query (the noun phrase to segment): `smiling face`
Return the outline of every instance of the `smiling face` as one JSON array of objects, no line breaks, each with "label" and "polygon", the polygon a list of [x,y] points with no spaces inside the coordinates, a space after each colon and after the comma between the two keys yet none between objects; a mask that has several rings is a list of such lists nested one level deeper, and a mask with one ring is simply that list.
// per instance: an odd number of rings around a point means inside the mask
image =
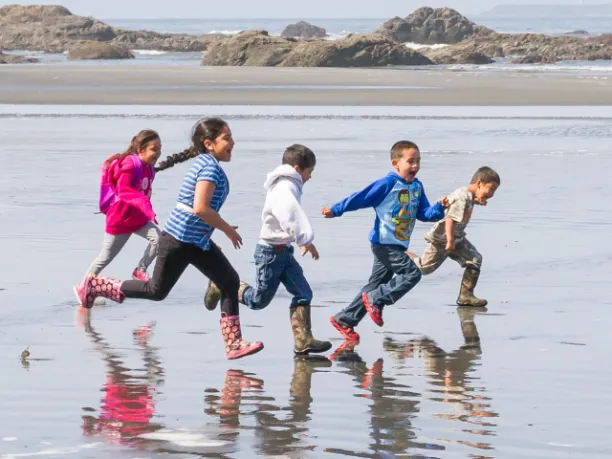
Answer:
[{"label": "smiling face", "polygon": [[413,181],[420,169],[420,164],[421,158],[420,151],[416,148],[407,148],[401,151],[402,153],[400,157],[392,159],[392,166],[400,177],[409,183]]},{"label": "smiling face", "polygon": [[157,139],[151,141],[146,144],[144,148],[139,148],[137,152],[139,157],[142,162],[148,165],[154,166],[160,157],[161,155],[161,139]]},{"label": "smiling face", "polygon": [[226,125],[220,132],[219,135],[212,140],[204,139],[204,145],[208,153],[215,157],[219,162],[229,162],[232,158],[232,151],[235,144],[230,128]]},{"label": "smiling face", "polygon": [[474,194],[475,202],[480,205],[486,205],[488,200],[494,196],[499,184],[494,182],[486,183],[479,181],[475,185],[473,193]]}]

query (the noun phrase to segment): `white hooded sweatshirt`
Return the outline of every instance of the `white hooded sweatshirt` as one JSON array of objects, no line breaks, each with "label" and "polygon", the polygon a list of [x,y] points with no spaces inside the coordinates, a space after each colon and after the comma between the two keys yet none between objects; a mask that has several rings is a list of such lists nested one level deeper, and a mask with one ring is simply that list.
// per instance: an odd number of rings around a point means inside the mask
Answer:
[{"label": "white hooded sweatshirt", "polygon": [[267,174],[267,178],[264,184],[267,193],[262,215],[262,226],[260,237],[263,242],[273,245],[289,245],[295,242],[299,246],[312,244],[314,237],[314,232],[308,218],[302,208],[300,203],[302,194],[303,180],[299,173],[292,166],[284,164],[278,167],[273,171]]}]

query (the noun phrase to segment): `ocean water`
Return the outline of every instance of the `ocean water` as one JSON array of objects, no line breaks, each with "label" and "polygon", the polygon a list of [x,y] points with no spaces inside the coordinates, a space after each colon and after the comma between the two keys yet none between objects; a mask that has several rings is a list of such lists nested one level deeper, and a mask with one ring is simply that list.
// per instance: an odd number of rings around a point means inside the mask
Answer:
[{"label": "ocean water", "polygon": [[[101,20],[116,27],[137,30],[150,30],[166,33],[206,34],[211,33],[231,35],[244,30],[259,29],[267,30],[271,35],[279,35],[286,25],[304,20],[325,28],[331,40],[343,37],[350,33],[368,33],[374,31],[389,18],[335,19],[313,18],[259,19],[136,19],[102,18]],[[578,30],[585,30],[592,36],[604,33],[612,33],[612,18],[603,16],[546,18],[536,17],[520,17],[506,18],[482,14],[468,16],[471,20],[503,33],[541,33],[557,35]],[[27,52],[16,50],[15,54],[23,54],[40,59],[42,64],[54,64],[99,66],[104,65],[144,66],[153,65],[184,66],[200,66],[201,57],[200,53],[179,53],[150,50],[133,50],[136,59],[127,61],[91,61],[69,62],[64,54],[48,54],[36,52]],[[446,69],[468,71],[505,71],[510,70],[546,72],[562,72],[592,74],[596,72],[607,74],[612,70],[611,61],[580,61],[564,62],[553,65],[519,65],[511,64],[509,59],[498,59],[495,64],[484,66],[469,65],[455,66],[437,66],[442,70]],[[406,45],[417,49],[422,45],[408,44]]]},{"label": "ocean water", "polygon": [[[611,400],[609,355],[611,247],[606,241],[612,225],[608,208],[612,107],[214,107],[34,106],[0,106],[3,177],[0,183],[0,348],[2,359],[0,409],[0,458],[322,458],[509,458],[610,457],[608,409]],[[224,359],[218,311],[208,312],[201,303],[207,280],[190,267],[166,300],[158,303],[136,300],[96,305],[89,317],[78,314],[71,290],[100,248],[104,220],[96,214],[99,164],[109,155],[123,149],[137,130],[151,127],[162,134],[164,155],[185,149],[192,124],[201,116],[220,115],[229,121],[237,142],[232,162],[224,166],[233,188],[222,213],[243,235],[244,248],[234,251],[222,235],[214,236],[245,281],[254,281],[253,251],[258,238],[265,174],[279,164],[284,147],[298,141],[314,149],[318,162],[312,180],[306,184],[303,204],[314,225],[321,260],[299,259],[314,290],[313,329],[316,336],[334,342],[326,359],[294,359],[287,309],[290,297],[282,290],[264,311],[242,310],[245,339],[262,339],[267,347],[255,356],[231,362]],[[326,319],[348,303],[368,277],[372,260],[367,240],[374,214],[366,209],[335,220],[323,220],[318,211],[388,172],[390,144],[404,138],[416,141],[424,154],[419,176],[431,201],[467,183],[476,167],[488,164],[500,173],[503,184],[488,206],[475,210],[467,235],[484,256],[483,273],[476,293],[490,301],[486,310],[465,310],[454,307],[462,270],[450,260],[396,304],[385,309],[385,327],[379,328],[366,318],[358,328],[363,338],[354,349],[346,348]],[[154,186],[153,204],[163,225],[189,163],[158,174]],[[104,274],[127,278],[146,244],[135,237]],[[410,249],[421,254],[429,224],[417,223]],[[134,341],[132,330],[154,322],[148,341]],[[480,346],[466,345],[478,334]]]}]

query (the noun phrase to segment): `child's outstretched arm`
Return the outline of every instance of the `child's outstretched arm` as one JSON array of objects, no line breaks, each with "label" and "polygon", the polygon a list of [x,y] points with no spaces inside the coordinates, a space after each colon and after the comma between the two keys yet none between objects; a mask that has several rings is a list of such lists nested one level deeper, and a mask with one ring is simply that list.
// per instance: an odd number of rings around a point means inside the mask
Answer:
[{"label": "child's outstretched arm", "polygon": [[[223,232],[231,241],[235,249],[239,249],[242,245],[242,239],[236,230],[237,227],[229,225],[210,205],[217,183],[209,172],[209,178],[197,181],[195,190],[193,210],[195,215],[209,225]],[[199,179],[204,174],[201,173]]]},{"label": "child's outstretched arm", "polygon": [[361,191],[355,193],[333,205],[331,208],[323,208],[322,213],[326,218],[330,218],[342,216],[345,212],[357,210],[370,207],[375,207],[379,205],[393,188],[395,182],[394,178],[389,176],[374,182]]},{"label": "child's outstretched arm", "polygon": [[417,214],[417,220],[424,222],[436,222],[444,218],[444,213],[445,207],[448,203],[448,199],[446,197],[441,199],[433,205],[430,204],[425,193],[424,187],[422,189],[421,198],[419,202],[419,206]]}]

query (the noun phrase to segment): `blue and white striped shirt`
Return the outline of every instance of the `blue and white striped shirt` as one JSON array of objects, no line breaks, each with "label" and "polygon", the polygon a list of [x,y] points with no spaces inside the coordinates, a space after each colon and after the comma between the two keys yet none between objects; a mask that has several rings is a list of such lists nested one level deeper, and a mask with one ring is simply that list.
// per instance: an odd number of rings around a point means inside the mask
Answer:
[{"label": "blue and white striped shirt", "polygon": [[[210,204],[211,208],[218,212],[224,203],[229,193],[229,182],[226,175],[216,159],[211,154],[200,154],[184,178],[177,201],[193,209],[196,184],[201,181],[208,181],[216,185]],[[176,207],[172,211],[165,225],[165,231],[182,242],[193,244],[205,250],[209,249],[210,245],[209,241],[214,229],[197,216],[183,209]]]}]

